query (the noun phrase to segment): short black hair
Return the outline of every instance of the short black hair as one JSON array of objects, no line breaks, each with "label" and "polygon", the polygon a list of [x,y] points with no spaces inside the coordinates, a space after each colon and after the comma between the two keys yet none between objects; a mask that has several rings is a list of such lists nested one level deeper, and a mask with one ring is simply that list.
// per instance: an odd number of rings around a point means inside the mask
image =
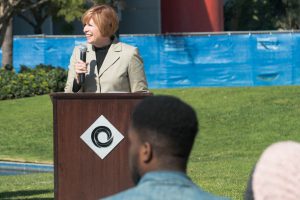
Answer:
[{"label": "short black hair", "polygon": [[168,96],[164,96],[154,96],[148,97],[143,100],[137,105],[132,114],[131,124],[136,131],[141,140],[146,140],[152,144],[157,150],[161,149],[160,153],[163,154],[170,155],[183,158],[187,160],[193,145],[195,137],[198,131],[198,123],[197,116],[193,108],[176,97]]}]

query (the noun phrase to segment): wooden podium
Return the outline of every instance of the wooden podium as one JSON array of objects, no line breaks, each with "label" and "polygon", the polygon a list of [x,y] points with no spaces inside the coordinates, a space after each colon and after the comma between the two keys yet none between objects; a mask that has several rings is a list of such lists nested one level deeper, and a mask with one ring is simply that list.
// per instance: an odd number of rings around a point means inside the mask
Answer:
[{"label": "wooden podium", "polygon": [[[151,93],[108,93],[104,94],[88,93],[73,94],[69,93],[52,93],[51,96],[53,105],[54,143],[54,187],[55,199],[60,200],[73,200],[77,199],[94,200],[119,192],[133,186],[128,165],[128,143],[127,130],[129,123],[131,113],[135,105],[144,98],[151,95]],[[103,160],[79,137],[102,115],[125,137]]]}]

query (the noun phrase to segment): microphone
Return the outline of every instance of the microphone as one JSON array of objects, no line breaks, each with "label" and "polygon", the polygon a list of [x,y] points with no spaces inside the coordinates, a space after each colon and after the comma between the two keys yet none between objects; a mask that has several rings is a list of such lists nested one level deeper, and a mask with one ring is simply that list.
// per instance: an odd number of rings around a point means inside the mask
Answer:
[{"label": "microphone", "polygon": [[[83,60],[81,61],[86,62],[86,55],[87,49],[86,45],[83,45],[83,43],[80,47],[80,60]],[[85,80],[85,73],[80,73],[79,76],[79,84],[82,85],[84,84]]]}]

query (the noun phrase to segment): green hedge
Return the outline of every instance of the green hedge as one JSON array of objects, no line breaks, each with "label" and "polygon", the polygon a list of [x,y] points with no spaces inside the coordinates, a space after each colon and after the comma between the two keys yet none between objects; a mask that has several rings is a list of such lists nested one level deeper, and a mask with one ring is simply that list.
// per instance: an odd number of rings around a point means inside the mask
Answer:
[{"label": "green hedge", "polygon": [[62,68],[58,67],[57,68],[50,65],[45,65],[41,64],[32,69],[25,66],[21,66],[21,69],[19,73],[15,73],[14,71],[10,71],[5,69],[0,69],[0,99],[10,99],[26,97],[51,93],[52,92],[60,92],[64,90],[65,83],[67,78],[67,71]]}]

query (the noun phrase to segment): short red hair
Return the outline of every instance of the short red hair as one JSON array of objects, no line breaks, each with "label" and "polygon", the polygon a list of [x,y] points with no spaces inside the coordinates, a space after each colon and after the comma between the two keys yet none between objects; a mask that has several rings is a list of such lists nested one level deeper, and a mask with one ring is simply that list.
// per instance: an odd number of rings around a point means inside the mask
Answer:
[{"label": "short red hair", "polygon": [[92,18],[98,28],[100,32],[103,37],[110,37],[115,34],[118,28],[119,24],[119,20],[116,12],[111,6],[104,4],[101,5],[93,6],[84,13],[81,20],[84,26],[86,24],[90,21],[91,17]]}]

